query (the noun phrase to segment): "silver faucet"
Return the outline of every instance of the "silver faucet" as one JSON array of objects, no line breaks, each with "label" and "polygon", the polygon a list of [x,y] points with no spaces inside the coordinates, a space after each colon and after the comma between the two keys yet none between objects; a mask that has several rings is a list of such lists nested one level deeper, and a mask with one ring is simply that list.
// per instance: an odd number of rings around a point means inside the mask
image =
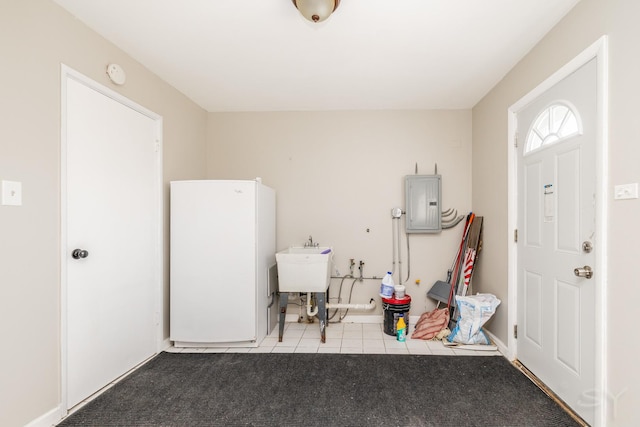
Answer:
[{"label": "silver faucet", "polygon": [[305,249],[307,247],[319,247],[319,243],[314,243],[311,235],[310,234],[309,239],[304,245]]}]

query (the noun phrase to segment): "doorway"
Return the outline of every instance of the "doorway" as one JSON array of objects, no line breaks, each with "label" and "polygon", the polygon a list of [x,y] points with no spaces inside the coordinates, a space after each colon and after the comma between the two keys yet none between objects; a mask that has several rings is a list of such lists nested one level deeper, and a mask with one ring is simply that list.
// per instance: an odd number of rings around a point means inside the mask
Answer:
[{"label": "doorway", "polygon": [[593,425],[601,425],[605,412],[603,394],[605,387],[604,350],[605,304],[603,288],[606,281],[604,260],[606,253],[606,113],[606,39],[603,38],[572,61],[509,109],[509,134],[513,136],[514,145],[510,147],[509,184],[509,228],[514,231],[509,256],[509,321],[514,333],[509,336],[509,354],[531,372],[583,419]]},{"label": "doorway", "polygon": [[161,118],[153,113],[63,65],[62,72],[61,214],[61,265],[62,369],[63,411],[69,409],[158,352],[161,340],[160,315],[162,292],[162,251]]}]

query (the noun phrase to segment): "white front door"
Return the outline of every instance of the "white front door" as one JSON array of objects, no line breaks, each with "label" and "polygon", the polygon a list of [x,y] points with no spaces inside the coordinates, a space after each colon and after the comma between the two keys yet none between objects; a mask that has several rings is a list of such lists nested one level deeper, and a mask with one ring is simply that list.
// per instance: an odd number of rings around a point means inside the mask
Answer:
[{"label": "white front door", "polygon": [[157,348],[157,332],[158,298],[161,281],[159,217],[159,127],[156,120],[98,91],[83,81],[67,76],[65,84],[66,107],[63,112],[63,179],[63,276],[67,273],[63,294],[66,319],[66,371],[67,409],[72,407],[155,353]]},{"label": "white front door", "polygon": [[595,389],[595,300],[596,280],[589,278],[589,268],[594,269],[598,244],[595,221],[596,195],[595,155],[597,128],[597,59],[593,59],[546,91],[517,114],[518,144],[518,257],[517,357],[521,363],[540,379],[575,411],[589,423],[594,421],[594,406],[581,404]]}]

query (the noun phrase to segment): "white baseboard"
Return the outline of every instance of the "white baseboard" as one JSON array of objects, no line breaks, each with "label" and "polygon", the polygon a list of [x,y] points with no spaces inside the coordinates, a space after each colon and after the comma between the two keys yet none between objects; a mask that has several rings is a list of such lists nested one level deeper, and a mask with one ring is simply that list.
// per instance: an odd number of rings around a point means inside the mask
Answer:
[{"label": "white baseboard", "polygon": [[497,338],[498,337],[486,329],[482,328],[483,331],[497,347],[498,351],[509,360],[513,360],[509,353],[508,348],[501,340]]},{"label": "white baseboard", "polygon": [[62,406],[57,406],[46,413],[26,424],[25,427],[50,427],[61,421],[62,417]]},{"label": "white baseboard", "polygon": [[169,348],[172,347],[172,344],[169,338],[165,338],[161,343],[161,345],[160,352],[164,351]]}]

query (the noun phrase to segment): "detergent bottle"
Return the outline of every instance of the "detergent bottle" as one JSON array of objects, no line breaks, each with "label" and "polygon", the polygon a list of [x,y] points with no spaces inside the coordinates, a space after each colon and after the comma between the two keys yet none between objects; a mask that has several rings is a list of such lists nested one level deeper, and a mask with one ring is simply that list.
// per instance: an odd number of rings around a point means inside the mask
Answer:
[{"label": "detergent bottle", "polygon": [[398,318],[396,326],[397,334],[397,341],[401,342],[405,342],[406,340],[406,325],[403,314]]},{"label": "detergent bottle", "polygon": [[394,283],[392,275],[392,272],[387,272],[382,281],[380,291],[380,296],[384,298],[390,298],[393,296],[394,288]]}]

